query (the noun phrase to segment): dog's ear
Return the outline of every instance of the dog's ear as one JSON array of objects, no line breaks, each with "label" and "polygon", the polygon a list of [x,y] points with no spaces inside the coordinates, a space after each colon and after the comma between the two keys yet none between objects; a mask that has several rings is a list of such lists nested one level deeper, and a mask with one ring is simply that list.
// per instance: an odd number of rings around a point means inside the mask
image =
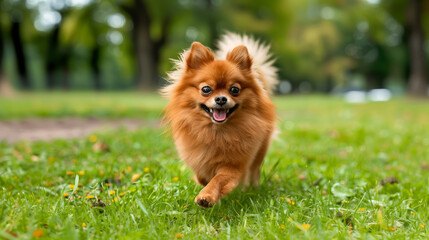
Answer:
[{"label": "dog's ear", "polygon": [[194,42],[191,47],[189,54],[186,59],[187,69],[198,69],[202,66],[210,62],[214,61],[214,54],[203,45],[202,44],[198,42]]},{"label": "dog's ear", "polygon": [[252,64],[252,60],[248,52],[248,50],[245,46],[241,45],[236,47],[232,50],[232,51],[228,53],[226,59],[231,62],[236,64],[241,70],[248,70],[250,69]]}]

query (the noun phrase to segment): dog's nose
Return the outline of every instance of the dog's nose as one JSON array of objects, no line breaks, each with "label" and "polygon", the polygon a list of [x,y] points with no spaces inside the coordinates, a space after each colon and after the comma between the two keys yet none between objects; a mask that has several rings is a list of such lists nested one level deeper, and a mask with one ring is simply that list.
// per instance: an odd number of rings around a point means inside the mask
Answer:
[{"label": "dog's nose", "polygon": [[215,101],[217,104],[222,106],[223,105],[226,103],[227,103],[227,98],[224,96],[217,96],[215,99]]}]

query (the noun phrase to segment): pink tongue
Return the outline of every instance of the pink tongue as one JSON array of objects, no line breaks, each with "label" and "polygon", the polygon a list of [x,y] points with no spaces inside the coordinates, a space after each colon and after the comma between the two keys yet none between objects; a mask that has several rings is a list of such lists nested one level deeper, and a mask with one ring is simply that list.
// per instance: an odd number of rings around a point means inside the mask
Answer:
[{"label": "pink tongue", "polygon": [[213,109],[213,118],[217,121],[224,121],[226,118],[226,111],[221,109]]}]

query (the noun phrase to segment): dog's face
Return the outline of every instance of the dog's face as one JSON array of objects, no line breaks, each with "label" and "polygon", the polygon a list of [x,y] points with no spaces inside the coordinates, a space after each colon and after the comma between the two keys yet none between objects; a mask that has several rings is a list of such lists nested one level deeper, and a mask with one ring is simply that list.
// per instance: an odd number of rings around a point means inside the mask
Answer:
[{"label": "dog's face", "polygon": [[257,103],[258,94],[260,87],[256,83],[252,75],[251,70],[252,61],[245,46],[239,46],[232,50],[227,56],[226,60],[214,60],[214,56],[212,52],[199,43],[194,43],[186,59],[186,72],[178,90],[181,100],[175,99],[182,102],[179,107],[187,107],[189,111],[198,115],[217,124],[225,123],[230,118],[236,118],[242,115],[251,108],[254,108]]}]

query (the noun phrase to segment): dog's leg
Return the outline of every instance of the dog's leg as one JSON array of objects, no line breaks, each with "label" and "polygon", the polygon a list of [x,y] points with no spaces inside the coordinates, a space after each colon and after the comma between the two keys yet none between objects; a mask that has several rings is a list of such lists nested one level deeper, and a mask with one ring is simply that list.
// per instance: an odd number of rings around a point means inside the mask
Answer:
[{"label": "dog's leg", "polygon": [[262,163],[264,159],[269,146],[270,140],[270,139],[268,136],[262,143],[255,157],[253,162],[250,167],[249,172],[251,175],[251,179],[254,187],[259,185],[260,168]]},{"label": "dog's leg", "polygon": [[217,203],[219,199],[223,197],[229,193],[238,186],[242,178],[243,171],[240,169],[229,167],[223,167],[218,170],[216,174],[211,180],[206,187],[204,187],[195,199],[195,203],[196,203],[202,207],[212,207],[216,203]]},{"label": "dog's leg", "polygon": [[200,177],[196,175],[193,177],[193,180],[197,183],[201,185],[206,186],[208,183],[205,178]]}]

